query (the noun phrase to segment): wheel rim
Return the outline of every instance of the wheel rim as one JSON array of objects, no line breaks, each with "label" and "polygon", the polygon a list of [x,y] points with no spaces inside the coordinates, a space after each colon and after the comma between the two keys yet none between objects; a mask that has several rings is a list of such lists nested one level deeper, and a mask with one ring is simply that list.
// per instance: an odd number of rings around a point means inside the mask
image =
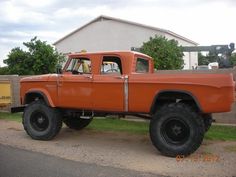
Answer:
[{"label": "wheel rim", "polygon": [[30,122],[33,128],[34,129],[38,131],[43,131],[47,129],[49,125],[49,120],[47,116],[44,113],[37,111],[33,113],[32,114],[30,118]]},{"label": "wheel rim", "polygon": [[161,132],[162,136],[166,141],[166,142],[170,144],[181,145],[185,143],[188,139],[190,135],[190,128],[185,121],[181,120],[177,118],[173,117],[174,118],[169,118],[169,119],[165,121],[161,127]]}]

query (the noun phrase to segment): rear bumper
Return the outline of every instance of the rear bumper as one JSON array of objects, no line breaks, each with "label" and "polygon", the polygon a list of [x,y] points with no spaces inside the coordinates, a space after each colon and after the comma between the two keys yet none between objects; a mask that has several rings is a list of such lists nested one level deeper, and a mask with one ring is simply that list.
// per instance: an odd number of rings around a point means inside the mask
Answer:
[{"label": "rear bumper", "polygon": [[25,106],[20,106],[18,107],[11,107],[11,113],[24,112]]}]

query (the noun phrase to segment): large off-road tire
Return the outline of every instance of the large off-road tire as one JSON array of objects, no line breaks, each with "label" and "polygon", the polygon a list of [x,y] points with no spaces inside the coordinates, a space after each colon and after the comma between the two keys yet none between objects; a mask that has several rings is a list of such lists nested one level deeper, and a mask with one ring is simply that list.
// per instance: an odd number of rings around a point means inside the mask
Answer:
[{"label": "large off-road tire", "polygon": [[72,129],[79,130],[80,130],[84,128],[89,125],[89,124],[92,120],[92,118],[90,119],[82,119],[78,116],[79,117],[68,117],[64,118],[63,122],[70,128]]},{"label": "large off-road tire", "polygon": [[204,120],[205,132],[207,132],[210,128],[211,126],[213,121],[212,116],[211,114],[204,114],[203,116],[202,114],[203,122]]},{"label": "large off-road tire", "polygon": [[25,130],[30,137],[37,140],[49,140],[55,137],[59,132],[62,126],[62,119],[61,115],[59,111],[46,105],[43,101],[39,100],[37,100],[32,103],[26,107],[23,116],[23,120],[22,122]]},{"label": "large off-road tire", "polygon": [[149,132],[150,130],[150,137],[153,144],[161,153],[167,156],[174,157],[181,155],[186,156],[196,151],[201,144],[203,140],[205,129],[203,120],[196,111],[189,106],[183,103],[171,103],[162,106],[155,114],[152,120],[151,118]]}]

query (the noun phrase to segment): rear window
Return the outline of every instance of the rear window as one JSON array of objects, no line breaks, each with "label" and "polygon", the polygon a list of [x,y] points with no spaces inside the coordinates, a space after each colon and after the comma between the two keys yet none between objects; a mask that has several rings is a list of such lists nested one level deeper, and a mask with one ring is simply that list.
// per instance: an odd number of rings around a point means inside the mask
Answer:
[{"label": "rear window", "polygon": [[136,66],[136,70],[134,70],[138,73],[145,73],[149,72],[149,61],[146,59],[141,58],[137,58]]}]

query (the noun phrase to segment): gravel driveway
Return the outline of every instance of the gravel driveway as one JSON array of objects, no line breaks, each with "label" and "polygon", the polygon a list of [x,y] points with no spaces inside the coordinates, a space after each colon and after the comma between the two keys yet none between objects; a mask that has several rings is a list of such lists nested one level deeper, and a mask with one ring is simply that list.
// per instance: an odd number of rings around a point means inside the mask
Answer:
[{"label": "gravel driveway", "polygon": [[210,176],[236,176],[236,142],[209,141],[205,141],[198,151],[186,158],[181,157],[175,158],[171,158],[163,156],[153,147],[149,139],[148,135],[133,135],[125,133],[97,132],[89,130],[76,131],[63,127],[59,135],[53,141],[40,141],[32,140],[24,131],[20,123],[12,121],[0,120],[0,144],[8,145],[20,148],[57,156],[59,157],[76,161],[97,164],[105,166],[115,167],[134,170],[143,172],[147,172],[171,176],[195,176]]}]

